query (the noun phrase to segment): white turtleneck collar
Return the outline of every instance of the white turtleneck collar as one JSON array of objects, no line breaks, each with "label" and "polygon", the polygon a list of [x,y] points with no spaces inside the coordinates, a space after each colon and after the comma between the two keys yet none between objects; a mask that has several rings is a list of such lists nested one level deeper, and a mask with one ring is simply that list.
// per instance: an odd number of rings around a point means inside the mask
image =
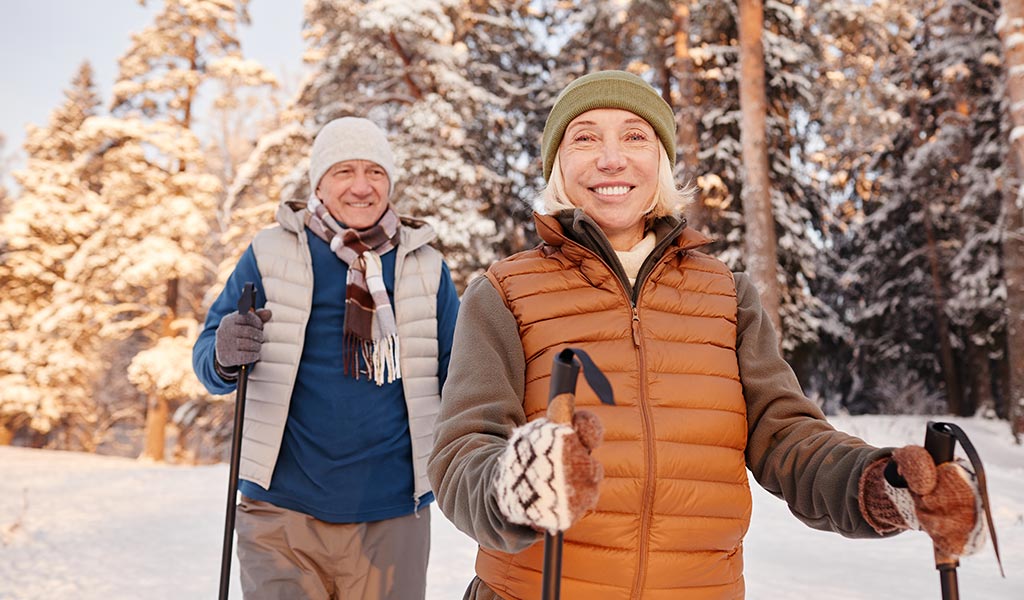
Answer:
[{"label": "white turtleneck collar", "polygon": [[653,231],[649,231],[638,243],[628,250],[615,252],[629,280],[631,287],[635,284],[639,271],[645,260],[655,248],[657,240]]}]

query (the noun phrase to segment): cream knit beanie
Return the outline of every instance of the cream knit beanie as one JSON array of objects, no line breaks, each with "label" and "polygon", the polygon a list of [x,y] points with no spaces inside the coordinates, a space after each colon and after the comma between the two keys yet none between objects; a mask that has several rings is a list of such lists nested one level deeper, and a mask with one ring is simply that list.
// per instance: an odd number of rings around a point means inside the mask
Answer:
[{"label": "cream knit beanie", "polygon": [[315,138],[310,155],[309,178],[311,191],[315,190],[326,171],[336,163],[348,160],[365,160],[375,163],[384,169],[390,182],[390,190],[394,190],[396,171],[392,151],[385,132],[368,119],[353,117],[343,117],[331,121],[322,128]]}]

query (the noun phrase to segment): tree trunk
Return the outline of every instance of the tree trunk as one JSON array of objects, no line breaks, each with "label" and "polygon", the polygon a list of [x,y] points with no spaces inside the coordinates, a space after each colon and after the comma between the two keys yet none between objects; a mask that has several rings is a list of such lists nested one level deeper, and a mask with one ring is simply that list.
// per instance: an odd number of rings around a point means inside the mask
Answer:
[{"label": "tree trunk", "polygon": [[149,396],[144,433],[144,449],[140,458],[161,462],[165,457],[166,431],[169,415],[169,409],[167,401],[154,392]]},{"label": "tree trunk", "polygon": [[[682,176],[682,182],[687,185],[694,185],[696,181],[699,145],[697,119],[698,109],[696,105],[695,68],[689,48],[690,12],[689,0],[681,0],[676,3],[673,22],[674,36],[674,56],[672,74],[678,85],[678,96],[672,103],[677,109],[677,148],[679,155],[677,166],[677,174]],[[687,213],[690,226],[699,231],[706,223],[707,217],[699,191],[698,197]]]},{"label": "tree trunk", "polygon": [[967,347],[970,383],[970,394],[967,402],[973,414],[990,417],[996,414],[995,398],[992,392],[992,386],[993,380],[988,353],[985,347],[969,342]]},{"label": "tree trunk", "polygon": [[[169,420],[170,406],[167,398],[161,397],[158,391],[152,391],[147,399],[146,419],[144,429],[144,448],[140,458],[161,462],[165,460],[166,430]],[[167,309],[167,314],[164,320],[162,330],[162,336],[170,336],[174,335],[171,325],[175,318],[179,295],[179,278],[173,278],[166,281],[165,305]]]},{"label": "tree trunk", "polygon": [[14,429],[10,427],[7,422],[2,422],[0,425],[0,446],[8,446],[12,443],[14,435]]},{"label": "tree trunk", "polygon": [[180,282],[179,278],[175,277],[166,281],[165,294],[165,305],[167,309],[167,314],[163,326],[162,336],[173,336],[174,334],[171,324],[177,317],[177,307],[179,302],[180,288]]},{"label": "tree trunk", "polygon": [[1011,144],[1011,171],[1017,174],[1009,189],[1004,193],[1003,212],[1005,227],[1002,238],[1002,256],[1006,288],[1007,354],[1009,377],[1007,407],[1012,429],[1018,443],[1024,442],[1024,197],[1021,193],[1019,174],[1024,173],[1024,115],[1024,78],[1019,74],[1013,75],[1014,70],[1024,69],[1024,45],[1021,41],[1024,30],[1024,3],[1020,0],[1007,0],[1002,3],[1003,14],[997,23],[997,30],[1003,45],[1005,68],[1007,74],[1006,91],[1012,125]]},{"label": "tree trunk", "polygon": [[[1024,201],[1019,194],[1006,194],[1004,209],[1006,214],[1005,223],[1007,229],[1003,237],[1003,262],[1006,290],[1007,346],[1006,350],[1009,375],[1008,382],[1009,394],[1007,400],[1007,411],[1014,435],[1018,443],[1024,442],[1024,213]],[[1014,145],[1022,144],[1019,139]],[[1022,162],[1022,172],[1024,172],[1024,162]]]},{"label": "tree trunk", "polygon": [[779,308],[780,293],[777,272],[777,251],[774,219],[772,214],[768,156],[766,136],[767,128],[767,109],[764,56],[762,39],[763,19],[763,0],[739,0],[739,29],[741,76],[739,86],[741,115],[741,137],[743,169],[744,173],[742,199],[746,230],[744,259],[749,273],[760,293],[762,303],[779,335],[780,345],[782,336]]},{"label": "tree trunk", "polygon": [[929,260],[933,300],[933,315],[936,324],[940,353],[940,358],[947,396],[947,409],[950,414],[965,416],[962,391],[957,374],[957,365],[952,346],[948,319],[945,312],[945,298],[942,273],[940,267],[941,262],[930,214],[930,207],[925,203],[922,207],[922,219],[927,241],[927,254]]}]

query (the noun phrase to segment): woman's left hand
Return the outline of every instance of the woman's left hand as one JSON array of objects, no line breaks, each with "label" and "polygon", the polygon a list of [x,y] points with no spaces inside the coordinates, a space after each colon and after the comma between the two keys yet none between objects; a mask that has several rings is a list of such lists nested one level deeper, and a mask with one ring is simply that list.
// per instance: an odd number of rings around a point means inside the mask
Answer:
[{"label": "woman's left hand", "polygon": [[936,550],[949,557],[957,557],[975,553],[984,546],[985,535],[979,490],[974,475],[967,466],[954,461],[935,465],[931,456],[923,447],[911,445],[894,450],[891,460],[895,465],[899,475],[905,480],[906,486],[894,486],[886,479],[885,471],[890,459],[876,461],[866,469],[860,483],[860,503],[862,511],[870,524],[880,533],[909,529],[923,530],[932,538]]}]

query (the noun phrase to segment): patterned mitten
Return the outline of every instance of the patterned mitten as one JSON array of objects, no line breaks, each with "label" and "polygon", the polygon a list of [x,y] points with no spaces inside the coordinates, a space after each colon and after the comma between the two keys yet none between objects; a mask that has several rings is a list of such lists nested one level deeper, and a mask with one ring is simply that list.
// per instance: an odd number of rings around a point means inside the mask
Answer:
[{"label": "patterned mitten", "polygon": [[859,485],[859,501],[861,511],[870,525],[880,534],[907,529],[918,529],[927,532],[939,552],[950,557],[969,555],[981,549],[985,543],[984,514],[976,479],[968,464],[950,461],[936,466],[931,456],[923,447],[911,445],[894,450],[892,457],[900,476],[906,480],[907,487],[895,487],[885,478],[885,469],[890,459],[881,459],[869,465],[862,475]]},{"label": "patterned mitten", "polygon": [[565,530],[596,505],[603,473],[602,465],[591,456],[591,451],[599,445],[603,437],[603,429],[596,415],[587,411],[578,411],[573,417],[572,426],[555,423],[546,418],[537,419],[515,429],[499,460],[496,492],[499,508],[510,522],[554,533]]}]

